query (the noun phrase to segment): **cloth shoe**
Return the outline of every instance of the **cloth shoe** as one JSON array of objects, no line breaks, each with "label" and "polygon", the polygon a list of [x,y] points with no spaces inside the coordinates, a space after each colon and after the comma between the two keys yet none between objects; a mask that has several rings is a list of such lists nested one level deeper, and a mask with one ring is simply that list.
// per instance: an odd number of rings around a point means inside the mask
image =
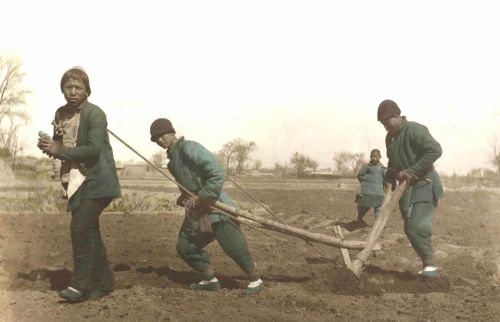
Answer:
[{"label": "cloth shoe", "polygon": [[88,296],[88,300],[96,300],[100,298],[104,297],[110,294],[113,291],[108,291],[97,289],[92,289],[89,294]]},{"label": "cloth shoe", "polygon": [[190,287],[192,290],[201,291],[216,291],[220,289],[221,287],[219,282],[217,278],[213,278],[212,280],[203,280],[200,282],[191,284]]},{"label": "cloth shoe", "polygon": [[88,299],[88,294],[72,287],[68,287],[66,288],[58,291],[58,295],[62,298],[70,302],[79,302],[84,301]]},{"label": "cloth shoe", "polygon": [[427,266],[422,270],[417,273],[417,277],[425,279],[430,279],[439,277],[439,272],[436,266]]},{"label": "cloth shoe", "polygon": [[256,281],[250,282],[246,289],[242,290],[245,295],[250,295],[255,294],[259,292],[264,289],[264,285],[262,280],[260,279],[259,279]]}]

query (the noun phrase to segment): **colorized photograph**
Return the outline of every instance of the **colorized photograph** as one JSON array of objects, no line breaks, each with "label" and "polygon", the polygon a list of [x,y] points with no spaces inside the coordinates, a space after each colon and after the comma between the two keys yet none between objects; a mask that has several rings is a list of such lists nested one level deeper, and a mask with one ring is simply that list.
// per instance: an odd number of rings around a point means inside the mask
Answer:
[{"label": "colorized photograph", "polygon": [[1,5],[0,68],[0,322],[183,321],[193,322],[286,321],[348,321],[397,322],[500,321],[500,56],[498,7],[494,1],[297,1],[293,0],[243,1],[118,1],[4,0]]}]

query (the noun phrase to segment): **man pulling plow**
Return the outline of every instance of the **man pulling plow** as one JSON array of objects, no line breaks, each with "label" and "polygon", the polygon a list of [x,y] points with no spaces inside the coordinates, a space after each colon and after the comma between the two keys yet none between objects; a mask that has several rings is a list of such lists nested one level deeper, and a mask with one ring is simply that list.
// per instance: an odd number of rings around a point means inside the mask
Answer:
[{"label": "man pulling plow", "polygon": [[[215,275],[204,247],[216,239],[226,254],[232,258],[248,277],[249,283],[244,293],[248,295],[261,291],[264,287],[248,248],[246,240],[237,221],[221,212],[211,208],[216,201],[235,207],[233,200],[222,190],[225,176],[224,170],[212,153],[196,142],[177,137],[174,128],[168,119],[162,118],[153,121],[150,130],[151,140],[166,150],[169,159],[168,168],[170,172],[183,188],[176,204],[186,207],[186,216],[179,233],[176,247],[178,255],[191,267],[203,275],[203,280],[190,286],[194,290],[214,291],[220,289],[220,284]],[[190,193],[196,193],[196,197]]]}]

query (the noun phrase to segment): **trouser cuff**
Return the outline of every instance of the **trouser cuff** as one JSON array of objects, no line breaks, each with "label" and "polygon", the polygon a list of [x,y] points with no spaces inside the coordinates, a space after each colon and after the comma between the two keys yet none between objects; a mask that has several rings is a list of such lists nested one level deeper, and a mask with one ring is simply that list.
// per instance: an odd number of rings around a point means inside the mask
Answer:
[{"label": "trouser cuff", "polygon": [[203,279],[206,280],[210,280],[214,278],[215,277],[213,269],[210,266],[208,269],[202,272],[201,272],[203,276]]},{"label": "trouser cuff", "polygon": [[254,282],[252,281],[256,281],[260,279],[260,274],[257,273],[255,269],[253,269],[249,271],[246,271],[246,273],[248,277],[249,281]]},{"label": "trouser cuff", "polygon": [[422,259],[423,265],[424,267],[429,266],[436,266],[436,262],[435,261],[432,257],[427,257],[429,258],[424,258]]}]

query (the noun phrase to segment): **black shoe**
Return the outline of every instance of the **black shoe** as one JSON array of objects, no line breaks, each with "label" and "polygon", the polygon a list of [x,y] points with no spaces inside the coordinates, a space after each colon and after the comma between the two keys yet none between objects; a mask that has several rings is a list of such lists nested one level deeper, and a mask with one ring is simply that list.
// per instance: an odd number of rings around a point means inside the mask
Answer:
[{"label": "black shoe", "polygon": [[243,291],[244,294],[247,295],[252,295],[257,293],[263,290],[264,289],[264,285],[261,279],[259,279],[258,282],[258,284],[252,287],[250,287],[250,285],[245,289]]},{"label": "black shoe", "polygon": [[191,284],[190,287],[192,290],[199,291],[216,291],[220,289],[221,288],[220,284],[218,280],[214,282],[203,280],[202,282],[196,283]]},{"label": "black shoe", "polygon": [[88,296],[85,292],[79,290],[72,287],[68,287],[64,289],[59,291],[58,290],[58,295],[62,298],[70,302],[79,302],[87,300]]},{"label": "black shoe", "polygon": [[88,300],[96,300],[100,298],[104,297],[112,293],[112,290],[107,291],[98,289],[94,289],[92,290],[91,290],[88,296]]}]

